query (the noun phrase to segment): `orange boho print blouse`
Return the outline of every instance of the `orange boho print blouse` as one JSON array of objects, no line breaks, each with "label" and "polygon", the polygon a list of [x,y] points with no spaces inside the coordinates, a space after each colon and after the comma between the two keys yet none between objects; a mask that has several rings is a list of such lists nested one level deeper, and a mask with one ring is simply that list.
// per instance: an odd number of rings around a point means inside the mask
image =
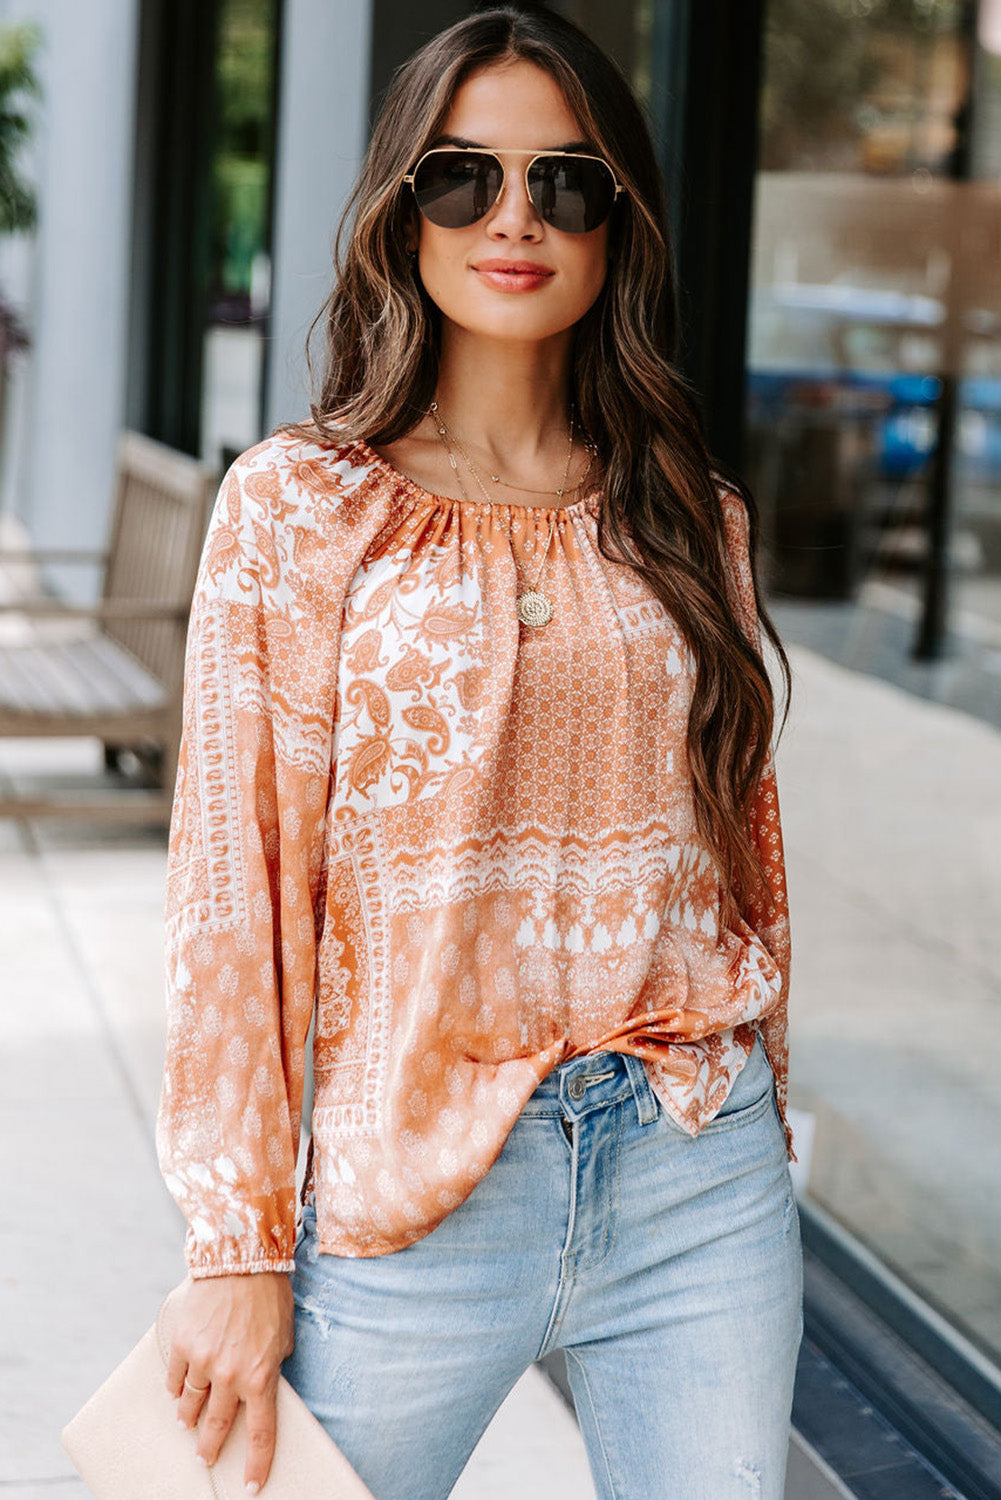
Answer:
[{"label": "orange boho print blouse", "polygon": [[[774,1073],[788,1153],[796,1161],[786,1113],[789,930],[778,797],[770,752],[752,823],[773,891],[768,905],[732,930],[720,930],[718,869],[696,830],[685,740],[695,661],[664,606],[628,564],[608,561],[596,548],[598,489],[558,509],[447,499],[424,490],[360,440],[336,446],[276,433],[241,454],[223,477],[204,545],[187,634],[182,737],[169,836],[166,907],[167,1041],[155,1137],[160,1169],[187,1222],[184,1254],[192,1277],[293,1269],[299,1214],[295,1179],[304,1089],[305,1043],[315,1005],[313,1139],[301,1200],[314,1202],[321,1251],[359,1258],[391,1253],[427,1235],[484,1178],[535,1086],[565,1059],[605,1049],[640,1056],[663,1109],[693,1138],[720,1109],[760,1030]],[[722,488],[731,594],[745,628],[759,644],[743,501]],[[545,627],[523,626],[514,609],[521,582],[535,579],[554,513],[557,521],[540,582],[555,610]]]}]

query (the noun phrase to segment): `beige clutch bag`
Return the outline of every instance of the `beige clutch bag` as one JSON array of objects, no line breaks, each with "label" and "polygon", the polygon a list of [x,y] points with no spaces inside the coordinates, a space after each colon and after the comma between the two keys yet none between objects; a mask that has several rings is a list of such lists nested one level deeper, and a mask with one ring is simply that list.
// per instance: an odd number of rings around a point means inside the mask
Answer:
[{"label": "beige clutch bag", "polygon": [[[61,1443],[97,1500],[245,1500],[246,1408],[243,1402],[214,1464],[206,1468],[196,1457],[196,1432],[178,1426],[174,1400],[165,1385],[177,1299],[191,1279],[187,1277],[164,1300],[148,1332],[61,1431]],[[305,1496],[322,1496],[331,1500],[375,1500],[368,1488],[285,1377],[279,1377],[276,1446],[268,1477],[260,1492],[262,1500],[301,1500]]]}]

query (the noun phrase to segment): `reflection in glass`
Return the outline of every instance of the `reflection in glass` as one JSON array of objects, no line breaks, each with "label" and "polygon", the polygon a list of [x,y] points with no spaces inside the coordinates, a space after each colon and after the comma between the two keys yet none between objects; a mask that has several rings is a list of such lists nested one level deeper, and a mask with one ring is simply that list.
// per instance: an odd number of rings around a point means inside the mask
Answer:
[{"label": "reflection in glass", "polygon": [[203,342],[202,456],[224,467],[229,457],[254,444],[260,437],[266,323],[270,302],[270,200],[274,144],[273,76],[276,23],[274,0],[222,0],[216,66],[216,127],[212,163],[212,212],[206,321]]},{"label": "reflection in glass", "polygon": [[1001,207],[1001,5],[939,0],[769,0],[748,330],[746,476],[759,502],[777,623],[788,645],[800,644],[801,707],[790,763],[810,786],[791,821],[809,839],[799,853],[802,877],[791,1011],[791,1102],[814,1118],[807,1190],[980,1348],[1001,1363],[1001,1055],[996,1024],[1001,965],[997,932],[1001,874]]}]

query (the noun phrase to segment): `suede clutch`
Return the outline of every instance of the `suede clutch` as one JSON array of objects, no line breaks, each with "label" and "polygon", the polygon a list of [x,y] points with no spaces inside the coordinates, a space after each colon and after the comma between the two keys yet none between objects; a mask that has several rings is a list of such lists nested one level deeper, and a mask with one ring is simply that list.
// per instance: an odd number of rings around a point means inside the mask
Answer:
[{"label": "suede clutch", "polygon": [[[184,1430],[177,1422],[175,1402],[165,1385],[177,1300],[192,1278],[187,1277],[162,1301],[155,1320],[144,1336],[61,1431],[61,1443],[97,1500],[245,1500],[246,1408],[243,1402],[215,1462],[206,1468],[196,1457],[196,1429]],[[286,1378],[280,1375],[277,1394],[276,1447],[268,1477],[260,1491],[262,1500],[301,1500],[304,1495],[324,1496],[332,1500],[375,1500],[370,1491]]]}]

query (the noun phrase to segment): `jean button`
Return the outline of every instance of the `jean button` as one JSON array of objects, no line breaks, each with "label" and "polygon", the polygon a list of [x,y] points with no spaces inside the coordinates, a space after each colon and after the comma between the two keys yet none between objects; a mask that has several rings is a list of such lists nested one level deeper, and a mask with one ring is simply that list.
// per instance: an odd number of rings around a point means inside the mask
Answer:
[{"label": "jean button", "polygon": [[569,1080],[567,1087],[567,1091],[570,1097],[576,1101],[582,1099],[586,1091],[587,1084],[585,1080],[582,1076],[578,1075]]}]

